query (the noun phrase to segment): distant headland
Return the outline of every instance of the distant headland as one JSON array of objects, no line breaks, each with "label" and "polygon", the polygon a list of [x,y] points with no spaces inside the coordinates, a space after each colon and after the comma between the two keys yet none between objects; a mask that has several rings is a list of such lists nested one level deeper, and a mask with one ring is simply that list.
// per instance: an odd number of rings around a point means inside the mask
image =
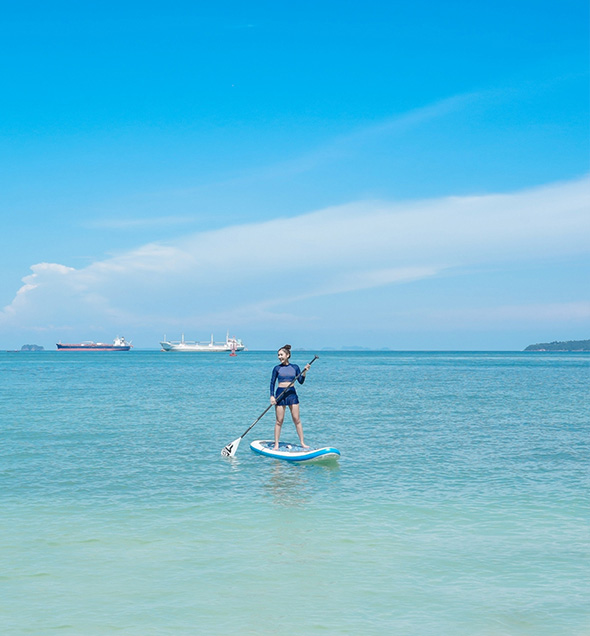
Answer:
[{"label": "distant headland", "polygon": [[557,352],[576,351],[590,351],[590,340],[579,340],[575,341],[556,341],[549,343],[541,343],[530,345],[523,350],[525,351],[546,351],[550,352],[553,351]]},{"label": "distant headland", "polygon": [[25,344],[21,347],[21,351],[43,351],[44,347],[39,345],[33,344]]}]

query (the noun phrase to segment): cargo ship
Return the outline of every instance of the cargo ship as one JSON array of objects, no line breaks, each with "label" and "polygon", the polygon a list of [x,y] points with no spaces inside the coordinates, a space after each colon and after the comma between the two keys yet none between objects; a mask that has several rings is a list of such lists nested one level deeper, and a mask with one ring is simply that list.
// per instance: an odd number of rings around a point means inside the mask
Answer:
[{"label": "cargo ship", "polygon": [[81,343],[57,343],[56,345],[58,350],[73,351],[129,351],[132,347],[131,343],[126,341],[124,337],[117,337],[112,344],[100,343],[96,343],[92,341],[89,341]]},{"label": "cargo ship", "polygon": [[166,336],[160,343],[162,351],[175,352],[230,352],[243,351],[245,347],[241,340],[234,337],[230,337],[228,332],[225,342],[215,342],[212,334],[211,341],[207,342],[186,341],[183,333],[180,341],[172,341],[166,340]]}]

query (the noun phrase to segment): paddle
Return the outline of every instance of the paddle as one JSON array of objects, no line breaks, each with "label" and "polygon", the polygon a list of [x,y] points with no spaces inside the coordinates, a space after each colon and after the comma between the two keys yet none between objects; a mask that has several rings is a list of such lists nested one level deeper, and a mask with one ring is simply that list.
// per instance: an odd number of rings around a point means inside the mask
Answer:
[{"label": "paddle", "polygon": [[[239,445],[242,439],[254,426],[270,409],[274,405],[270,404],[261,414],[246,430],[241,436],[223,448],[220,454],[225,457],[231,457],[235,456]],[[276,400],[276,403],[280,401],[285,393],[291,388],[302,374],[303,372],[295,377],[279,396]],[[310,361],[309,366],[320,356],[315,355],[313,359]]]}]

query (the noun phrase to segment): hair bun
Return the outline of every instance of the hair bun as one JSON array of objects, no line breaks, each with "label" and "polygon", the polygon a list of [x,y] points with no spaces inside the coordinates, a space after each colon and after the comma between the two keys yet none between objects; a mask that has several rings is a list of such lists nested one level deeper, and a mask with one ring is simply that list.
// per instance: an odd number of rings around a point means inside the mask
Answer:
[{"label": "hair bun", "polygon": [[289,344],[287,344],[283,346],[282,349],[285,349],[289,351],[291,350],[291,345]]}]

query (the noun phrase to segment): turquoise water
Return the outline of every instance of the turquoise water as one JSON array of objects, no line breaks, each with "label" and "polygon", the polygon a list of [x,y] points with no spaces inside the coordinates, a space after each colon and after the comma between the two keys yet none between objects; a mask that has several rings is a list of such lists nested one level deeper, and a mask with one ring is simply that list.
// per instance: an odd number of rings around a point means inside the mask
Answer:
[{"label": "turquoise water", "polygon": [[[274,353],[245,352],[235,357],[133,351],[127,353],[0,353],[0,632],[4,634],[149,635],[172,634],[282,634],[509,635],[590,635],[590,567],[589,562],[590,354],[458,353],[321,353],[299,393],[307,443],[338,446],[343,455],[336,465],[292,465],[252,454],[248,441],[271,438],[274,421],[269,412],[242,442],[234,460],[221,458],[221,447],[237,438],[265,408]],[[295,429],[287,418],[282,439],[296,441]],[[314,356],[300,351],[292,359],[301,366]]]}]

